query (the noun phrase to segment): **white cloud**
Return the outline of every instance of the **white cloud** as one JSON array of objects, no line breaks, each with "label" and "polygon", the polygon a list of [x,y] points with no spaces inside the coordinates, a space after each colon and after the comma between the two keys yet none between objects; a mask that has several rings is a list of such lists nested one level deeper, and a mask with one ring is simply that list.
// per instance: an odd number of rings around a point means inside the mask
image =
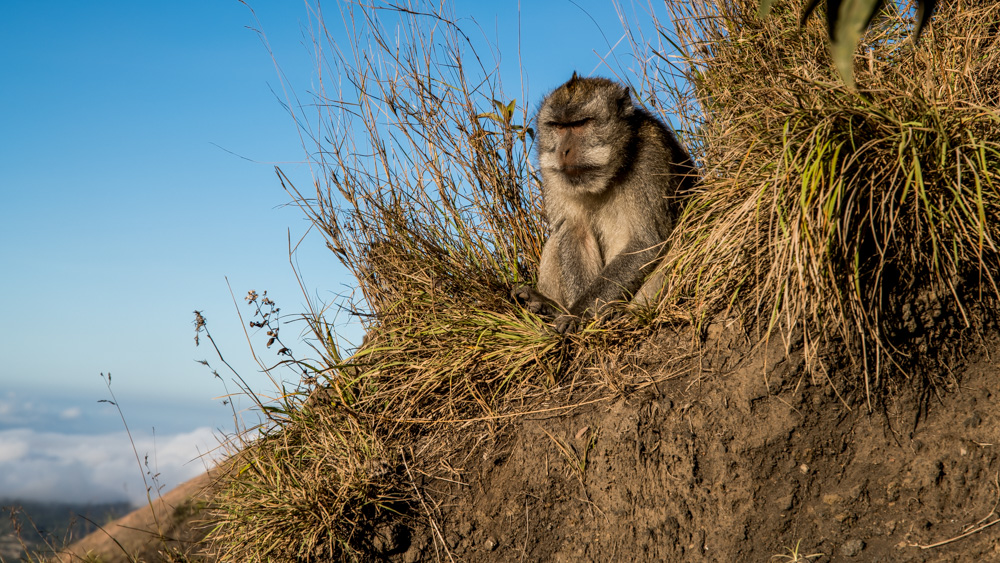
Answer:
[{"label": "white cloud", "polygon": [[28,444],[25,440],[8,439],[0,440],[0,465],[20,459],[28,453]]},{"label": "white cloud", "polygon": [[[149,486],[161,485],[164,492],[203,472],[212,462],[208,455],[201,460],[197,457],[217,447],[218,440],[208,427],[186,433],[155,437],[151,434],[133,434],[134,452],[126,432],[96,435],[74,435],[35,431],[27,429],[0,430],[0,498],[43,501],[96,502],[127,500],[138,506],[146,502],[146,487],[143,483],[144,474]],[[157,475],[155,484],[150,478]]]},{"label": "white cloud", "polygon": [[60,418],[67,420],[71,420],[79,418],[82,414],[82,410],[78,407],[71,407],[63,410],[60,414]]}]

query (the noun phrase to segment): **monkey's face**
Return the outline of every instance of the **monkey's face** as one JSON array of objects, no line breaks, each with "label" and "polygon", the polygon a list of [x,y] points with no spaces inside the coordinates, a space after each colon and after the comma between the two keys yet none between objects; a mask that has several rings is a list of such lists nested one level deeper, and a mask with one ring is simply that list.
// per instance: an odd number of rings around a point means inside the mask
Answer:
[{"label": "monkey's face", "polygon": [[607,189],[608,182],[622,165],[624,150],[632,135],[629,119],[634,111],[627,89],[606,79],[581,79],[575,77],[545,98],[537,117],[537,129],[539,133],[539,162],[547,183],[555,182],[576,192],[595,194]]}]

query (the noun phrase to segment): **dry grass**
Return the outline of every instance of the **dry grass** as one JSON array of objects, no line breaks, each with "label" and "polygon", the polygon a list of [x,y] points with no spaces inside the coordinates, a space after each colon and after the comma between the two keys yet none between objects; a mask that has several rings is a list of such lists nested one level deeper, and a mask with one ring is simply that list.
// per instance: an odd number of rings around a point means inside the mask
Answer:
[{"label": "dry grass", "polygon": [[216,500],[224,507],[217,529],[218,557],[225,561],[268,561],[301,560],[328,561],[370,544],[371,539],[366,532],[385,515],[396,510],[399,500],[391,474],[386,468],[393,458],[373,432],[347,415],[298,411],[282,427],[282,431],[269,433],[250,443],[228,461],[229,474]]},{"label": "dry grass", "polygon": [[942,4],[935,21],[917,48],[906,37],[911,24],[900,16],[887,16],[865,39],[855,65],[859,92],[851,93],[833,75],[821,22],[813,21],[800,31],[793,3],[778,3],[770,19],[756,17],[757,2],[741,0],[708,0],[686,3],[669,1],[676,41],[684,50],[681,76],[690,85],[687,121],[694,124],[707,174],[676,233],[670,257],[666,303],[688,302],[699,319],[728,308],[767,336],[777,331],[790,341],[801,337],[812,359],[823,344],[844,345],[864,368],[868,397],[892,370],[910,364],[906,340],[929,329],[906,320],[919,299],[928,295],[954,309],[963,327],[975,322],[968,308],[996,296],[1000,232],[1000,51],[994,23],[1000,19],[1000,6],[993,2],[956,1]]}]

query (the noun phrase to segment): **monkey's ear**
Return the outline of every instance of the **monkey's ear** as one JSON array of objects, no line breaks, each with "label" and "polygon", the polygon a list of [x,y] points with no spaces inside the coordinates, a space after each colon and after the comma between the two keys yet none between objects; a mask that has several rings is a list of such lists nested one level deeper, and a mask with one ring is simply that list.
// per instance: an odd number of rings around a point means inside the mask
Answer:
[{"label": "monkey's ear", "polygon": [[619,85],[618,99],[619,107],[627,113],[632,113],[634,106],[631,96],[631,90],[629,86]]}]

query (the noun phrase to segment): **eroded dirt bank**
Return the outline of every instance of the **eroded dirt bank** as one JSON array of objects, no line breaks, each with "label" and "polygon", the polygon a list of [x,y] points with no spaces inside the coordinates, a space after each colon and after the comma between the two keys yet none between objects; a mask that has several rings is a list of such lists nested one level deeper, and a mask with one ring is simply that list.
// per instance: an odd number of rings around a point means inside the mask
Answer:
[{"label": "eroded dirt bank", "polygon": [[[402,561],[768,561],[777,555],[818,555],[808,561],[1000,561],[1000,526],[987,527],[943,546],[921,549],[994,522],[1000,493],[1000,395],[997,391],[999,346],[995,337],[943,364],[933,387],[925,386],[915,377],[897,382],[889,403],[869,413],[861,385],[847,390],[843,371],[857,368],[831,363],[839,389],[805,374],[800,351],[786,358],[776,342],[765,351],[750,352],[732,335],[717,330],[702,353],[689,356],[678,376],[571,409],[528,416],[462,456],[454,456],[437,475],[418,478],[423,499],[408,527],[383,530],[375,542],[390,559]],[[625,369],[641,371],[654,381],[678,370],[679,347],[664,340],[643,350],[647,361]]]}]

